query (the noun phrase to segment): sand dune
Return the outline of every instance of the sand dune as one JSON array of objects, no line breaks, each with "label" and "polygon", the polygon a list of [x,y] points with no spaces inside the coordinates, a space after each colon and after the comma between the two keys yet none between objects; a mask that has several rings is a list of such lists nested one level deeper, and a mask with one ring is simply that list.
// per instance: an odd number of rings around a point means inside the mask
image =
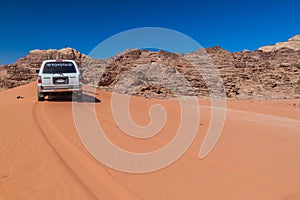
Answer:
[{"label": "sand dune", "polygon": [[[221,137],[212,152],[205,159],[199,159],[198,154],[210,121],[210,105],[208,101],[200,101],[201,123],[195,139],[188,151],[173,164],[165,168],[151,173],[135,174],[118,171],[110,168],[95,159],[82,144],[77,133],[72,114],[72,102],[60,98],[43,102],[36,102],[36,83],[32,83],[0,93],[0,199],[177,199],[223,199],[238,200],[269,199],[275,200],[280,199],[293,200],[300,199],[300,113],[299,100],[253,101],[228,101],[228,108],[225,124]],[[111,108],[111,93],[97,91],[96,98],[100,101],[95,104],[97,118],[108,138],[116,145],[126,150],[134,152],[146,152],[153,151],[169,143],[173,138],[180,121],[180,112],[177,102],[145,99],[140,97],[131,98],[130,109],[132,117],[138,124],[143,125],[149,123],[148,109],[155,104],[161,104],[165,107],[168,117],[165,125],[159,134],[148,139],[140,139],[131,137],[123,133],[117,125],[113,118]],[[90,91],[85,91],[84,103],[75,103],[84,105],[89,104],[94,100]],[[17,96],[25,97],[16,99]]]}]

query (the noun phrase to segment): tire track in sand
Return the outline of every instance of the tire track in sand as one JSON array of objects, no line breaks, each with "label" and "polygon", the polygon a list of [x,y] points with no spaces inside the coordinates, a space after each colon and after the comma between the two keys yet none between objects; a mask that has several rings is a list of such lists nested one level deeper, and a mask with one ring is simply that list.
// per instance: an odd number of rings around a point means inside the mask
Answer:
[{"label": "tire track in sand", "polygon": [[33,104],[32,111],[32,115],[37,128],[38,128],[40,132],[43,136],[48,144],[53,150],[54,152],[58,157],[61,161],[61,162],[68,170],[73,176],[82,186],[86,191],[88,191],[91,196],[95,199],[97,199],[93,192],[88,187],[88,186],[81,181],[81,180],[68,164],[65,161],[61,155],[57,150],[53,144],[51,142],[47,136],[47,135],[42,127],[40,123],[40,121],[37,116],[37,112],[38,102],[36,102]]},{"label": "tire track in sand", "polygon": [[[136,196],[128,191],[119,184],[112,180],[110,176],[101,166],[97,164],[76,147],[66,138],[60,132],[51,122],[47,116],[43,111],[43,103],[36,102],[33,106],[32,111],[33,117],[36,123],[41,132],[49,144],[53,149],[61,160],[62,162],[82,185],[95,199],[138,199]],[[72,117],[72,114],[69,115]]]}]

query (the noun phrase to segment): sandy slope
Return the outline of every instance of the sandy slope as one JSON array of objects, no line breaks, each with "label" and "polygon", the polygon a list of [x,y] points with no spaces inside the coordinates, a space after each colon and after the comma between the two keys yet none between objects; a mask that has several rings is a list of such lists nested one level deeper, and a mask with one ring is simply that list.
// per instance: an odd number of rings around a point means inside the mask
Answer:
[{"label": "sandy slope", "polygon": [[[222,136],[211,154],[203,160],[198,159],[198,153],[210,120],[210,114],[209,103],[200,101],[201,107],[201,124],[196,138],[187,152],[171,166],[155,172],[143,174],[133,174],[117,171],[109,168],[94,159],[83,146],[76,131],[73,119],[71,102],[61,99],[37,103],[34,83],[0,93],[0,199],[221,199],[245,199],[282,199],[293,200],[300,199],[300,107],[292,105],[300,100],[270,101],[229,101],[226,121]],[[124,149],[135,152],[146,152],[155,150],[167,144],[174,136],[174,132],[178,127],[180,113],[177,102],[150,100],[139,98],[133,98],[130,105],[132,117],[140,124],[146,124],[150,121],[146,110],[156,102],[164,105],[168,114],[167,124],[158,135],[149,139],[136,139],[122,133],[113,119],[110,107],[111,94],[98,91],[97,98],[102,102],[96,103],[97,117],[111,141]],[[92,97],[85,96],[88,105]],[[25,97],[20,99],[15,99],[18,95]]]}]

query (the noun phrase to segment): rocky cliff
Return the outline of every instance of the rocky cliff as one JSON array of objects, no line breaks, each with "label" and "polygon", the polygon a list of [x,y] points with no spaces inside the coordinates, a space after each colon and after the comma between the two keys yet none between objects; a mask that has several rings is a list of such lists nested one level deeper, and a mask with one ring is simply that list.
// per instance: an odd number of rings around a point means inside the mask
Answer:
[{"label": "rocky cliff", "polygon": [[[173,92],[182,95],[188,95],[209,96],[210,92],[204,79],[203,74],[212,79],[214,78],[205,63],[197,66],[191,61],[201,58],[204,50],[201,50],[184,55],[160,51],[161,52],[150,52],[143,50],[133,50],[115,57],[112,61],[105,64],[84,66],[86,71],[94,71],[100,74],[96,79],[100,88],[108,91],[112,91],[117,83],[118,88],[118,92],[135,94],[152,98],[165,98],[173,96]],[[258,50],[252,52],[248,51],[231,53],[219,47],[206,48],[205,51],[211,59],[209,64],[214,64],[219,72],[224,84],[226,96],[229,98],[252,99],[268,99],[291,98],[300,97],[300,50],[294,50],[286,48],[282,48],[271,52],[265,52]],[[183,82],[169,78],[177,74],[182,74],[191,86],[186,88]],[[220,89],[218,80],[211,80],[212,84],[216,85],[215,90]],[[170,89],[177,90],[172,92]]]},{"label": "rocky cliff", "polygon": [[[263,99],[296,98],[300,97],[300,61],[299,34],[286,42],[278,43],[272,46],[262,47],[258,50],[253,51],[233,52],[229,52],[219,47],[201,49],[196,52],[192,52],[184,55],[161,51],[157,52],[135,49],[127,51],[109,59],[99,60],[91,58],[73,49],[69,48],[58,50],[36,50],[32,51],[26,56],[18,60],[15,64],[6,66],[0,69],[0,87],[5,89],[28,83],[36,79],[35,71],[44,59],[74,59],[83,69],[86,83],[92,84],[104,90],[110,91],[114,90],[123,93],[139,95],[151,98],[169,98],[176,94],[183,95],[196,95],[202,97],[212,95],[209,89],[220,92],[222,83],[216,77],[215,71],[210,70],[211,65],[217,69],[224,84],[227,98],[250,99]],[[211,85],[208,87],[207,82]]]}]

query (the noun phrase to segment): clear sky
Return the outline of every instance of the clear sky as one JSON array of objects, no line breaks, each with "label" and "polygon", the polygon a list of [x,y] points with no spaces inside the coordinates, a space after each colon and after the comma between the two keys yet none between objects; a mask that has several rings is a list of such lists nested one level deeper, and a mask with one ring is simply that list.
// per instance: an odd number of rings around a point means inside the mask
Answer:
[{"label": "clear sky", "polygon": [[6,0],[0,2],[0,64],[12,63],[17,59],[25,55],[32,49],[58,49],[66,47],[72,47],[83,53],[87,54],[102,41],[120,32],[134,28],[145,27],[160,27],[172,29],[183,33],[193,38],[204,47],[209,47],[217,45],[231,51],[241,51],[245,49],[254,50],[261,46],[287,40],[292,36],[300,33],[300,0],[244,0],[240,1],[236,0],[197,0],[174,1],[154,0],[124,0],[98,1],[94,0],[68,1],[59,0],[43,1],[35,1],[31,0],[23,1]]}]

